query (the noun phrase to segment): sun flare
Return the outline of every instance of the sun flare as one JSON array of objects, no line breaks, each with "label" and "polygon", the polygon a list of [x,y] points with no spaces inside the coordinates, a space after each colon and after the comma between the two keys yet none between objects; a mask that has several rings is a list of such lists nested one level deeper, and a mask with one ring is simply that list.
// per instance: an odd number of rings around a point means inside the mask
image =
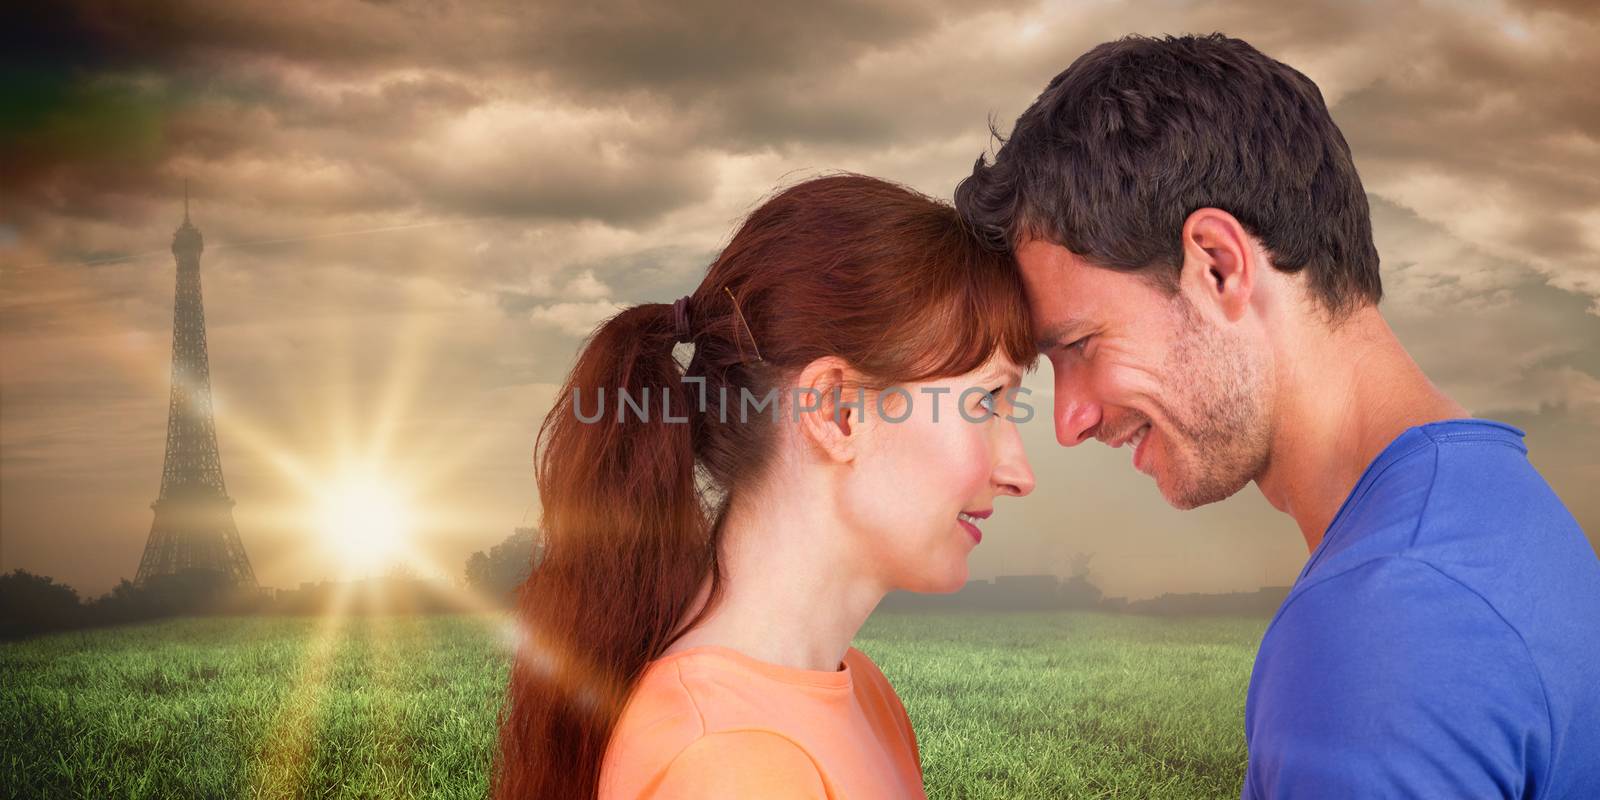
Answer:
[{"label": "sun flare", "polygon": [[376,475],[347,476],[335,482],[319,499],[315,513],[315,528],[341,565],[349,572],[367,572],[387,567],[406,551],[412,531],[413,513],[408,504],[406,493],[398,489],[394,483]]}]

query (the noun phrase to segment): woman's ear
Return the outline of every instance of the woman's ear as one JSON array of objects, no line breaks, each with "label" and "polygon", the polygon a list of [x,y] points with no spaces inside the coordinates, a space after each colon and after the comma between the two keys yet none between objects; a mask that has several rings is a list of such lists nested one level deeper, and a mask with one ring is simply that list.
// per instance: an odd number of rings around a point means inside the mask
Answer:
[{"label": "woman's ear", "polygon": [[843,360],[829,355],[815,360],[800,372],[791,397],[791,420],[795,421],[804,437],[827,460],[837,463],[848,463],[855,458],[863,427],[865,403],[862,399],[858,373]]}]

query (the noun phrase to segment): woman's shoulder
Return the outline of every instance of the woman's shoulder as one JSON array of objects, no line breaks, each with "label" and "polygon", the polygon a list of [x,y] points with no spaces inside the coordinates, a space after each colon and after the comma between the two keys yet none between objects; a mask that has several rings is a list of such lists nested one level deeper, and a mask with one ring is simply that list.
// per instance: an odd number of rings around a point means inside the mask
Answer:
[{"label": "woman's shoulder", "polygon": [[649,785],[659,777],[659,770],[705,732],[703,720],[692,697],[683,684],[676,663],[651,663],[636,683],[610,737],[601,767],[600,798],[633,798],[643,796]]},{"label": "woman's shoulder", "polygon": [[764,725],[738,724],[737,719],[758,720],[761,714],[729,714],[729,705],[741,706],[752,687],[741,685],[738,670],[705,658],[667,658],[652,663],[637,682],[609,743],[601,774],[601,797],[655,798],[721,796],[820,797],[821,776],[810,754],[793,739]]},{"label": "woman's shoulder", "polygon": [[843,662],[852,674],[855,692],[859,700],[864,703],[884,703],[903,715],[904,709],[896,692],[886,676],[874,661],[861,651],[851,646],[847,651]]},{"label": "woman's shoulder", "polygon": [[[758,661],[726,648],[702,647],[653,661],[637,682],[608,747],[602,771],[602,797],[754,796],[792,798],[825,797],[830,773],[821,759],[838,748],[841,738],[871,736],[893,753],[909,785],[920,779],[920,758],[908,715],[884,673],[862,652],[850,647],[842,660],[844,669],[834,672],[798,670]],[[870,730],[850,727],[864,722]]]},{"label": "woman's shoulder", "polygon": [[880,737],[899,741],[909,750],[920,765],[920,751],[909,715],[901,699],[886,676],[871,658],[852,646],[846,653],[844,662],[855,677],[854,684],[856,699],[877,730]]},{"label": "woman's shoulder", "polygon": [[817,800],[828,795],[821,770],[810,753],[792,739],[774,731],[762,729],[744,729],[709,733],[694,740],[667,764],[654,783],[644,789],[653,800],[673,798],[737,797]]},{"label": "woman's shoulder", "polygon": [[607,753],[607,762],[630,763],[663,763],[706,732],[705,720],[696,697],[691,693],[682,677],[679,664],[668,661],[650,664],[635,685],[613,731]]},{"label": "woman's shoulder", "polygon": [[[856,668],[842,673],[824,673],[795,670],[761,662],[727,647],[703,646],[665,656],[651,662],[636,683],[618,724],[618,737],[640,736],[677,739],[684,744],[704,734],[749,728],[782,727],[776,724],[795,715],[795,707],[819,696],[847,697]],[[881,673],[869,665],[868,683],[875,686],[882,680]],[[855,663],[847,656],[846,665]]]},{"label": "woman's shoulder", "polygon": [[864,683],[874,686],[889,687],[889,683],[886,677],[874,661],[863,652],[852,646],[847,649],[842,663],[852,672],[856,683]]}]

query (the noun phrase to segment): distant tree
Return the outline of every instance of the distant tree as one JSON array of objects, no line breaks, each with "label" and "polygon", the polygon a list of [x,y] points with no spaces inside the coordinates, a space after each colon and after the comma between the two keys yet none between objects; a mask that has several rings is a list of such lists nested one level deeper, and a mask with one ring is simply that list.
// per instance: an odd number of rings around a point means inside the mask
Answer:
[{"label": "distant tree", "polygon": [[465,583],[470,587],[477,588],[484,582],[489,570],[489,558],[483,551],[475,551],[470,555],[465,563],[464,572]]},{"label": "distant tree", "polygon": [[1062,606],[1069,608],[1093,608],[1101,602],[1103,595],[1102,591],[1092,583],[1090,563],[1094,557],[1094,553],[1076,552],[1070,559],[1070,568],[1068,577],[1063,581],[1060,591]]},{"label": "distant tree", "polygon": [[1070,560],[1070,570],[1067,578],[1081,578],[1087,581],[1091,574],[1090,564],[1096,554],[1081,552],[1074,553]]},{"label": "distant tree", "polygon": [[407,582],[420,580],[421,576],[414,567],[403,562],[396,561],[389,566],[382,575],[382,580],[393,582]]},{"label": "distant tree", "polygon": [[87,615],[95,624],[118,624],[147,619],[157,615],[152,603],[145,590],[123,577],[110,592],[95,599],[86,604]]},{"label": "distant tree", "polygon": [[542,537],[536,527],[518,527],[508,538],[490,548],[488,552],[476,551],[465,562],[465,581],[469,587],[498,602],[510,603],[510,593],[526,580],[537,557],[542,554]]},{"label": "distant tree", "polygon": [[457,605],[442,587],[409,564],[395,561],[380,577],[370,579],[366,582],[373,591],[360,593],[377,602],[373,609],[381,612],[403,614],[435,613],[456,609]]},{"label": "distant tree", "polygon": [[76,626],[84,620],[83,608],[75,590],[48,577],[34,574],[21,569],[0,576],[0,638],[9,638]]}]

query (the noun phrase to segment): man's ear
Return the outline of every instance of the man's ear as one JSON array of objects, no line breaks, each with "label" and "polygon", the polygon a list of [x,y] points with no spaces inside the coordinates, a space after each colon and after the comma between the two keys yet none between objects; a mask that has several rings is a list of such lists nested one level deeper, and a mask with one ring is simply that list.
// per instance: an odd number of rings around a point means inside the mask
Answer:
[{"label": "man's ear", "polygon": [[810,442],[824,458],[837,463],[848,463],[855,458],[864,421],[864,404],[859,402],[859,374],[842,359],[830,356],[814,360],[800,372],[791,401],[795,404],[791,414],[798,414],[797,424],[806,441]]},{"label": "man's ear", "polygon": [[1197,295],[1196,302],[1204,301],[1221,312],[1228,321],[1238,321],[1250,306],[1262,269],[1269,267],[1254,238],[1232,214],[1210,207],[1196,210],[1187,217],[1182,229],[1183,263],[1180,281],[1183,289]]}]

